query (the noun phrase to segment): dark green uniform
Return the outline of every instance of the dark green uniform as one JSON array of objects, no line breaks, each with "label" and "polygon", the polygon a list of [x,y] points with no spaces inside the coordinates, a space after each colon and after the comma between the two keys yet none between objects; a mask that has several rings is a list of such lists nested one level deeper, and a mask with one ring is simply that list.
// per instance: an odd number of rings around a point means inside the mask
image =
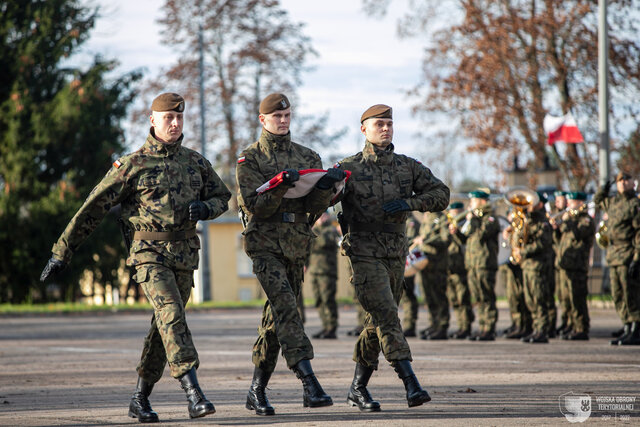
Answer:
[{"label": "dark green uniform", "polygon": [[312,242],[308,270],[310,277],[316,302],[322,324],[325,331],[335,330],[338,325],[338,310],[336,301],[337,279],[337,266],[338,244],[340,235],[336,228],[329,220],[315,226],[314,230],[317,236]]},{"label": "dark green uniform", "polygon": [[568,312],[569,318],[567,323],[575,333],[589,333],[589,317],[587,303],[588,290],[587,281],[587,275],[590,250],[593,244],[595,229],[594,221],[586,211],[581,211],[572,215],[566,220],[562,222],[558,228],[560,236],[556,258],[556,266],[560,274],[561,283],[566,283],[570,305]]},{"label": "dark green uniform", "polygon": [[520,265],[515,265],[510,262],[507,262],[499,267],[499,272],[501,271],[505,276],[506,292],[506,296],[509,306],[512,325],[514,326],[513,335],[507,337],[518,338],[522,337],[524,333],[530,333],[532,326],[531,314],[528,309],[526,304],[523,283],[523,274]]},{"label": "dark green uniform", "polygon": [[610,270],[611,290],[617,313],[624,324],[635,322],[640,322],[640,279],[629,276],[628,269],[631,260],[640,260],[640,201],[632,190],[621,194],[619,193],[609,198],[602,187],[594,196],[594,200],[608,215],[607,223],[609,242],[606,252],[606,260]]},{"label": "dark green uniform", "polygon": [[465,265],[465,245],[457,234],[451,235],[451,242],[448,248],[448,265],[447,288],[447,295],[450,303],[455,313],[459,332],[466,331],[470,331],[474,318],[471,302],[471,296],[467,278],[467,271]]},{"label": "dark green uniform", "polygon": [[281,348],[289,369],[293,368],[299,361],[313,359],[313,347],[305,333],[301,318],[297,310],[297,299],[303,278],[303,269],[310,252],[311,241],[314,236],[309,223],[309,215],[316,217],[328,207],[334,189],[322,190],[315,188],[306,196],[293,199],[283,197],[289,188],[284,184],[258,194],[256,189],[285,169],[322,169],[320,157],[313,151],[291,141],[290,135],[274,135],[263,129],[260,139],[243,151],[239,157],[236,172],[238,191],[238,204],[246,218],[247,225],[244,231],[244,249],[253,262],[253,269],[268,299],[264,306],[261,325],[258,330],[258,337],[253,348],[253,364],[265,372],[273,372]]},{"label": "dark green uniform", "polygon": [[[562,237],[562,233],[558,225],[553,231],[554,266],[555,290],[555,294],[558,301],[561,313],[560,314],[561,324],[560,329],[573,330],[573,326],[571,323],[571,302],[570,297],[569,284],[566,279],[566,275],[562,273],[558,263],[558,255],[560,247],[560,242]],[[561,223],[560,217],[558,217],[556,222]]]},{"label": "dark green uniform", "polygon": [[495,284],[498,265],[497,259],[498,253],[498,239],[500,231],[500,225],[493,213],[490,205],[486,205],[482,208],[475,210],[469,224],[464,227],[469,229],[464,233],[459,231],[457,235],[466,245],[465,261],[471,293],[477,304],[477,316],[479,324],[479,333],[484,334],[495,334],[495,328],[498,314],[496,306]]},{"label": "dark green uniform", "polygon": [[[418,315],[419,307],[415,286],[415,280],[416,274],[404,277],[404,292],[401,301],[404,315],[403,318],[403,330],[405,331],[405,335],[416,336],[415,332]],[[412,214],[407,220],[406,225],[406,233],[409,244],[419,235],[420,223]]]},{"label": "dark green uniform", "polygon": [[551,289],[550,284],[552,280],[553,271],[552,256],[552,229],[547,219],[545,210],[534,210],[529,215],[529,220],[526,226],[526,240],[520,252],[522,258],[521,265],[523,273],[523,282],[526,304],[532,316],[534,330],[539,333],[547,334],[550,328],[549,303]]},{"label": "dark green uniform", "polygon": [[[120,158],[96,187],[73,218],[52,250],[54,257],[68,262],[81,243],[91,233],[112,207],[120,203],[124,220],[135,233],[126,264],[136,268],[135,279],[142,287],[154,310],[150,330],[145,340],[141,360],[137,368],[139,377],[152,384],[159,380],[168,361],[172,376],[177,379],[198,365],[198,356],[185,319],[185,305],[189,298],[193,282],[193,272],[198,266],[200,242],[195,233],[196,221],[189,220],[188,206],[192,201],[200,200],[207,206],[210,220],[226,211],[231,194],[205,158],[198,153],[182,146],[182,135],[176,143],[166,144],[159,141],[150,133],[143,147],[134,153]],[[158,240],[157,232],[170,233],[171,240]],[[140,236],[139,232],[150,232],[154,234]]]},{"label": "dark green uniform", "polygon": [[380,349],[388,361],[411,360],[410,348],[402,332],[397,307],[403,291],[403,275],[408,247],[405,232],[405,223],[409,213],[405,211],[387,214],[382,208],[385,203],[400,199],[404,200],[412,211],[441,211],[447,207],[449,200],[449,189],[419,162],[406,156],[393,153],[393,143],[385,149],[380,149],[367,141],[362,152],[343,160],[338,167],[352,172],[351,178],[347,181],[342,198],[343,220],[349,227],[342,243],[342,250],[349,258],[353,273],[352,280],[358,299],[367,313],[365,328],[359,336],[354,352],[354,360],[360,365],[377,369]]}]

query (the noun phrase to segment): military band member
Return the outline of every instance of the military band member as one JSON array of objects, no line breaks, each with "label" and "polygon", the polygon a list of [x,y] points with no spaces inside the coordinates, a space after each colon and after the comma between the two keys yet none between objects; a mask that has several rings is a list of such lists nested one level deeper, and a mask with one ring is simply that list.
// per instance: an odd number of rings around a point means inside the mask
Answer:
[{"label": "military band member", "polygon": [[563,213],[559,227],[560,238],[555,262],[559,272],[560,283],[566,286],[570,305],[567,313],[570,318],[566,324],[571,325],[572,331],[566,331],[561,338],[571,340],[588,340],[589,326],[589,316],[587,302],[588,291],[587,280],[587,275],[589,264],[589,254],[593,243],[595,231],[594,221],[585,208],[586,193],[580,192],[571,192],[567,194],[568,210]]},{"label": "military band member", "polygon": [[398,306],[403,290],[403,277],[408,247],[405,231],[405,222],[411,211],[441,211],[447,207],[449,199],[449,189],[431,173],[429,169],[416,160],[394,152],[392,110],[389,106],[378,104],[367,109],[361,116],[361,132],[367,137],[363,151],[340,162],[339,167],[352,172],[352,177],[347,182],[341,199],[343,212],[342,223],[348,231],[342,241],[342,252],[349,257],[352,270],[352,282],[360,302],[367,313],[365,327],[358,338],[354,351],[355,370],[354,377],[348,396],[348,402],[362,411],[380,411],[380,404],[373,400],[366,387],[373,371],[377,369],[379,354],[381,350],[404,383],[408,407],[421,405],[431,399],[429,395],[420,385],[412,369],[410,348],[403,333],[398,315]]},{"label": "military band member", "polygon": [[450,231],[455,233],[466,244],[465,263],[468,274],[468,280],[471,292],[477,304],[477,316],[479,324],[479,332],[472,335],[468,339],[482,341],[495,341],[497,316],[495,288],[497,267],[498,243],[500,228],[498,220],[493,214],[493,210],[489,202],[489,194],[481,189],[469,193],[470,203],[470,211],[465,219],[468,223],[466,232],[462,233],[456,226],[451,225]]},{"label": "military band member", "polygon": [[[280,93],[272,93],[263,99],[259,107],[259,120],[263,127],[259,139],[240,154],[236,169],[238,192],[238,203],[246,223],[244,233],[244,250],[253,261],[253,269],[267,297],[257,338],[253,348],[254,375],[245,406],[260,415],[273,415],[275,411],[266,398],[265,389],[276,365],[280,348],[289,367],[303,383],[303,406],[318,407],[332,405],[332,400],[321,387],[312,369],[310,361],[314,357],[312,344],[306,334],[297,307],[297,300],[303,278],[304,265],[309,255],[312,236],[310,221],[326,210],[334,193],[334,183],[345,178],[345,172],[331,168],[305,197],[285,198],[285,193],[299,181],[300,169],[322,169],[322,161],[316,152],[292,141],[290,132],[291,106],[286,96]],[[280,173],[283,183],[262,193],[256,189]]]},{"label": "military band member", "polygon": [[[415,280],[416,274],[404,277],[404,291],[401,301],[404,315],[403,316],[403,334],[407,337],[416,337],[416,331],[419,307],[419,303],[417,297],[415,288],[416,284]],[[414,215],[410,215],[407,220],[406,225],[406,233],[408,241],[412,242],[419,236],[420,222],[416,219]]]},{"label": "military band member", "polygon": [[555,259],[554,264],[555,292],[561,311],[560,315],[561,323],[556,330],[557,334],[562,337],[566,335],[572,331],[572,325],[570,325],[570,314],[571,308],[570,295],[567,282],[562,279],[557,260],[561,236],[560,227],[562,220],[561,216],[566,212],[567,206],[567,192],[558,190],[554,192],[554,205],[550,211],[550,221],[553,231],[553,246]]},{"label": "military band member", "polygon": [[161,377],[167,361],[173,378],[178,378],[189,402],[188,411],[191,418],[201,417],[215,412],[213,404],[207,400],[198,384],[196,372],[200,362],[185,317],[185,309],[193,284],[193,271],[198,267],[200,243],[195,231],[197,221],[215,218],[227,210],[231,194],[207,160],[198,153],[182,146],[185,101],[179,94],[165,93],[155,98],[151,106],[150,131],[145,143],[138,151],[118,159],[100,183],[95,187],[53,247],[53,255],[42,274],[41,280],[45,280],[68,264],[73,254],[105,216],[112,206],[121,204],[122,217],[133,233],[127,264],[136,268],[135,280],[141,285],[154,310],[150,329],[144,343],[141,359],[137,369],[139,378],[129,409],[129,416],[136,418],[141,422],[158,422],[158,415],[152,409],[148,399],[154,385]]},{"label": "military band member", "polygon": [[623,335],[611,341],[611,344],[626,345],[640,345],[640,200],[636,197],[632,176],[624,172],[619,172],[615,179],[617,194],[611,197],[607,196],[613,182],[609,181],[595,193],[594,200],[608,215],[607,223],[609,243],[606,252],[606,260],[610,270],[611,290],[617,313],[624,325]]}]

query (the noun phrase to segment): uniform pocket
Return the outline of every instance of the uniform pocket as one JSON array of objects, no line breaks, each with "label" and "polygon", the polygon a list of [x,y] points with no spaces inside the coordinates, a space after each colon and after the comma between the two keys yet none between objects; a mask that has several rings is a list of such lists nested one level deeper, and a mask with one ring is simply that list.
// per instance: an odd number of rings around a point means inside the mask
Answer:
[{"label": "uniform pocket", "polygon": [[135,281],[139,284],[141,284],[145,283],[148,279],[149,275],[149,269],[143,266],[138,268],[134,277]]}]

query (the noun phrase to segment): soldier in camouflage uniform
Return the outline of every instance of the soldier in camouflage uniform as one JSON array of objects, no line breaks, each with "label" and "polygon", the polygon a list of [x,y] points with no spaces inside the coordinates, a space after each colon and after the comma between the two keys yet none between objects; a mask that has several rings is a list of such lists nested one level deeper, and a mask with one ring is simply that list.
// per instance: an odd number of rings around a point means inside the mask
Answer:
[{"label": "soldier in camouflage uniform", "polygon": [[570,319],[566,324],[571,325],[572,331],[564,331],[562,338],[570,340],[588,340],[589,326],[589,318],[587,302],[588,291],[587,278],[589,263],[589,254],[594,240],[595,228],[594,221],[585,208],[586,193],[580,192],[571,192],[566,195],[568,202],[568,211],[563,214],[558,228],[560,236],[555,262],[559,275],[560,283],[566,284],[570,305],[567,313]]},{"label": "soldier in camouflage uniform", "polygon": [[[322,169],[322,161],[316,152],[292,141],[289,129],[291,116],[290,102],[284,94],[273,93],[263,99],[259,108],[259,119],[263,127],[260,138],[241,153],[237,163],[236,176],[238,191],[238,202],[246,227],[244,231],[244,250],[253,261],[253,269],[267,297],[257,338],[253,348],[254,375],[245,406],[260,415],[273,415],[275,411],[266,398],[265,389],[278,360],[278,354],[281,349],[289,369],[293,370],[303,384],[303,403],[305,407],[318,407],[332,405],[331,397],[326,394],[315,377],[310,361],[313,357],[313,347],[305,332],[297,307],[297,297],[301,289],[304,265],[309,256],[311,241],[314,236],[310,225],[325,211],[335,193],[334,184],[344,179],[345,172],[332,168],[320,179],[305,197],[285,198],[287,191],[295,186],[302,169]],[[258,192],[257,188],[267,181],[282,182],[279,186]]]},{"label": "soldier in camouflage uniform", "polygon": [[526,239],[521,247],[512,248],[515,259],[522,258],[520,263],[523,274],[523,284],[526,304],[532,316],[534,332],[520,339],[524,342],[531,343],[548,343],[548,332],[550,328],[549,303],[553,271],[552,256],[552,230],[547,218],[544,206],[545,199],[541,196],[539,201],[536,205],[532,205],[527,208],[527,215],[528,219],[525,228]]},{"label": "soldier in camouflage uniform", "polygon": [[447,288],[448,249],[451,238],[447,225],[447,216],[440,212],[426,212],[424,216],[417,241],[420,243],[420,248],[428,260],[426,267],[420,271],[422,287],[429,314],[430,326],[421,332],[420,339],[431,340],[444,340],[448,338],[447,332],[449,324],[449,304],[446,293]]},{"label": "soldier in camouflage uniform", "polygon": [[317,236],[312,242],[307,271],[310,277],[313,290],[323,329],[311,337],[325,339],[335,339],[338,325],[338,309],[336,300],[337,282],[337,263],[339,232],[332,223],[331,216],[328,212],[324,212],[317,221],[313,229]]},{"label": "soldier in camouflage uniform", "polygon": [[608,215],[607,221],[609,244],[606,251],[606,260],[610,269],[611,291],[617,312],[624,326],[623,334],[616,339],[612,340],[610,344],[627,345],[640,345],[640,339],[640,263],[640,201],[635,195],[633,178],[627,173],[619,172],[616,178],[617,195],[608,197],[609,189],[613,182],[608,182],[594,195],[594,202],[600,206]]},{"label": "soldier in camouflage uniform", "polygon": [[[465,255],[465,245],[456,233],[447,230],[450,234],[451,238],[451,242],[448,248],[448,265],[447,288],[447,295],[450,303],[456,315],[458,330],[449,335],[456,339],[464,339],[471,335],[471,325],[474,320],[474,316],[471,303],[471,296],[467,278],[467,272],[464,261]],[[449,207],[449,217],[454,218],[463,212],[464,205],[460,202],[453,202]]]},{"label": "soldier in camouflage uniform", "polygon": [[409,407],[420,405],[430,400],[428,393],[422,389],[411,367],[411,352],[403,333],[398,315],[398,306],[403,290],[403,276],[408,248],[405,232],[407,218],[411,211],[441,211],[449,204],[449,188],[431,174],[429,169],[414,159],[394,153],[392,109],[386,105],[378,104],[367,109],[361,117],[361,132],[367,137],[362,152],[343,160],[338,167],[352,171],[352,177],[347,181],[342,198],[341,228],[348,231],[342,242],[342,252],[349,257],[353,275],[351,280],[360,302],[367,313],[365,328],[358,338],[354,351],[355,370],[354,377],[348,396],[348,402],[363,411],[380,411],[380,405],[372,399],[366,387],[373,371],[377,369],[380,350],[404,382]]},{"label": "soldier in camouflage uniform", "polygon": [[168,361],[172,377],[179,379],[189,401],[189,413],[192,418],[204,416],[215,412],[214,406],[206,399],[198,384],[196,373],[199,361],[185,317],[185,309],[193,284],[193,272],[198,266],[200,243],[195,231],[196,221],[212,219],[226,211],[231,194],[225,185],[214,171],[209,161],[198,153],[182,146],[184,99],[175,93],[164,93],[152,102],[151,128],[145,144],[138,151],[118,159],[100,183],[95,187],[53,247],[53,255],[42,274],[41,280],[45,280],[64,267],[81,244],[97,226],[111,208],[120,203],[123,221],[134,231],[127,264],[136,268],[135,279],[141,286],[154,309],[150,330],[144,342],[141,360],[137,368],[139,377],[137,387],[130,404],[129,415],[143,422],[158,422],[158,416],[151,408],[148,398],[155,383],[159,380]]},{"label": "soldier in camouflage uniform", "polygon": [[487,341],[494,341],[496,333],[495,328],[498,314],[496,306],[495,284],[498,265],[497,259],[498,251],[498,239],[500,231],[500,226],[489,202],[489,194],[481,189],[469,193],[470,203],[470,211],[467,215],[464,233],[453,224],[450,228],[451,232],[456,234],[460,240],[466,244],[465,265],[467,269],[469,285],[472,294],[478,305],[477,314],[479,325],[479,332],[468,337],[470,340]]},{"label": "soldier in camouflage uniform", "polygon": [[[407,277],[407,273],[405,270],[404,285],[404,290],[401,302],[404,314],[403,319],[403,333],[405,337],[416,337],[416,325],[418,316],[419,306],[415,286],[415,273]],[[419,236],[420,222],[411,214],[406,221],[406,234],[409,242],[414,242],[414,239]]]},{"label": "soldier in camouflage uniform", "polygon": [[554,204],[550,211],[550,221],[553,231],[554,269],[555,294],[558,300],[561,312],[560,316],[561,320],[560,326],[556,329],[556,333],[560,336],[566,335],[572,331],[572,326],[570,322],[571,317],[570,313],[571,309],[570,295],[569,291],[568,284],[562,277],[557,261],[558,253],[562,234],[560,230],[561,217],[567,208],[567,193],[563,191],[554,191]]}]

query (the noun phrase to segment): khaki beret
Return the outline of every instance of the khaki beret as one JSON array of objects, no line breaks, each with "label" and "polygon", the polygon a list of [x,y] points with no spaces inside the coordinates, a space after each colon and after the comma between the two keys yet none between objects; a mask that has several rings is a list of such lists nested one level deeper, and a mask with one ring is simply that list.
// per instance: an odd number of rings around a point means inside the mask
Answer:
[{"label": "khaki beret", "polygon": [[175,93],[163,93],[154,99],[151,106],[151,110],[160,112],[165,111],[170,111],[183,112],[185,107],[185,102],[183,97]]},{"label": "khaki beret", "polygon": [[370,107],[362,114],[361,119],[361,124],[366,120],[370,118],[387,118],[392,119],[392,108],[386,105],[382,104],[377,104]]},{"label": "khaki beret", "polygon": [[630,179],[632,178],[630,174],[620,171],[616,176],[616,182],[621,180],[624,179]]},{"label": "khaki beret", "polygon": [[259,114],[270,114],[278,110],[285,110],[290,107],[290,103],[288,99],[284,94],[280,93],[272,93],[264,98],[261,102],[259,108]]}]

